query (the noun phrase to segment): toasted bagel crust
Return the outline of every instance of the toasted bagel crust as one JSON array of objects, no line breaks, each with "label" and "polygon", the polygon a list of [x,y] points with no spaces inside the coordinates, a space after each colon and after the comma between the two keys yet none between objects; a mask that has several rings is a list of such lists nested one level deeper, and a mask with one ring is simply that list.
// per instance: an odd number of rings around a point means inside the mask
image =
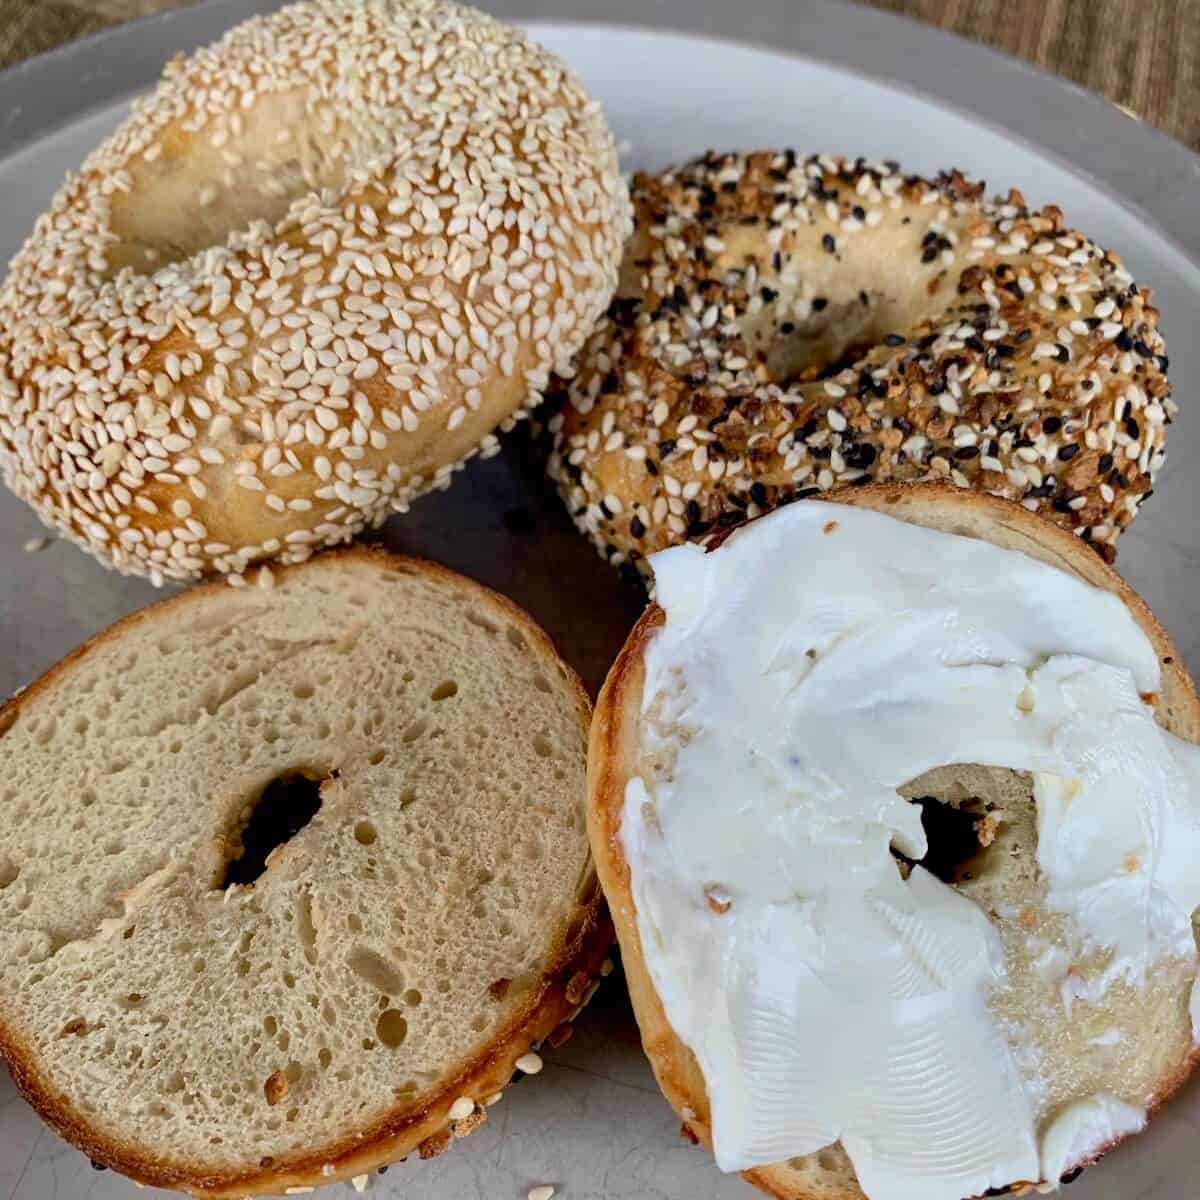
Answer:
[{"label": "toasted bagel crust", "polygon": [[449,478],[469,457],[499,450],[493,429],[510,426],[539,401],[551,369],[564,370],[610,299],[629,222],[627,192],[605,117],[566,66],[517,29],[447,0],[308,0],[239,24],[218,43],[168,63],[163,81],[62,187],[14,260],[0,291],[0,468],[8,485],[47,523],[115,569],[161,581],[240,572],[260,560],[300,561],[322,546],[344,542]]},{"label": "toasted bagel crust", "polygon": [[[481,1122],[484,1102],[500,1093],[511,1083],[521,1057],[573,1019],[589,998],[614,937],[597,880],[590,866],[580,881],[570,913],[547,950],[539,980],[517,1004],[504,1026],[495,1031],[466,1063],[413,1100],[397,1097],[392,1111],[298,1151],[282,1153],[237,1167],[217,1166],[155,1143],[152,1129],[131,1127],[120,1138],[103,1132],[57,1082],[14,1015],[12,998],[0,994],[0,1051],[21,1094],[58,1133],[98,1163],[121,1172],[140,1184],[176,1189],[215,1200],[274,1194],[351,1178],[419,1152],[422,1158],[438,1154]],[[486,587],[433,563],[364,546],[330,551],[308,562],[276,570],[274,587],[285,587],[294,575],[322,571],[334,585],[344,571],[346,587],[353,588],[355,570],[412,574],[451,589],[499,628],[506,624],[547,678],[565,688],[581,733],[586,731],[592,708],[579,678],[561,659],[549,638],[522,608]],[[206,600],[223,601],[235,594],[216,581],[164,599],[125,618],[87,641],[0,708],[0,759],[4,737],[26,717],[34,717],[45,700],[73,686],[73,680],[95,654],[117,644],[159,637],[182,614],[203,615]],[[450,1114],[456,1099],[474,1097],[479,1107],[466,1119]]]},{"label": "toasted bagel crust", "polygon": [[952,170],[929,180],[902,173],[896,164],[763,151],[706,155],[656,175],[638,174],[632,183],[636,222],[615,300],[579,355],[576,371],[553,387],[547,427],[548,469],[578,526],[613,565],[646,573],[646,555],[795,498],[852,482],[936,479],[1016,500],[1090,541],[1107,559],[1152,486],[1173,408],[1157,312],[1116,255],[1065,224],[1059,208],[1031,209],[1017,191],[988,200],[981,185]]},{"label": "toasted bagel crust", "polygon": [[[626,781],[638,774],[646,651],[665,618],[664,611],[652,603],[637,623],[611,669],[598,700],[589,738],[588,827],[597,869],[621,947],[623,967],[645,1049],[663,1093],[682,1120],[685,1132],[712,1149],[711,1116],[705,1080],[693,1053],[672,1028],[645,963],[620,831]],[[1176,648],[1145,602],[1079,538],[1011,502],[940,483],[870,485],[836,490],[815,499],[870,508],[911,523],[973,537],[1028,554],[1120,597],[1153,644],[1161,664],[1162,686],[1154,707],[1158,722],[1173,733],[1192,742],[1200,741],[1200,706],[1192,680],[1181,663]],[[742,1173],[749,1182],[782,1200],[865,1200],[848,1157],[837,1143],[813,1155],[759,1167]],[[1200,1057],[1200,1049],[1194,1049],[1161,1078],[1147,1106],[1150,1115],[1180,1087]],[[1088,1158],[1094,1161],[1112,1147],[1107,1145]],[[709,544],[717,544],[734,530],[725,530]],[[1033,1184],[1013,1184],[1016,1193]]]}]

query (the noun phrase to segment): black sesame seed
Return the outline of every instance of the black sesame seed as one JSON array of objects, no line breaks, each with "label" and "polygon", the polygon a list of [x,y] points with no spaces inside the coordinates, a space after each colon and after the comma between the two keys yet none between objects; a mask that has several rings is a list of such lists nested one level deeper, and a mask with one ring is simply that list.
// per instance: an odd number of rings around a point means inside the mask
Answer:
[{"label": "black sesame seed", "polygon": [[785,335],[789,335],[794,332],[796,327],[794,323],[790,321],[781,322],[780,331]]},{"label": "black sesame seed", "polygon": [[764,303],[771,303],[777,298],[779,294],[777,290],[765,286],[761,288],[760,293]]},{"label": "black sesame seed", "polygon": [[663,439],[659,444],[659,453],[660,461],[669,457],[674,451],[676,444],[676,439]]},{"label": "black sesame seed", "polygon": [[1020,331],[1016,336],[1014,340],[1017,345],[1021,345],[1029,341],[1033,333],[1032,329],[1027,328]]},{"label": "black sesame seed", "polygon": [[642,538],[646,532],[646,526],[638,516],[634,515],[630,522],[629,528],[631,536],[636,539]]},{"label": "black sesame seed", "polygon": [[868,444],[858,444],[843,448],[843,458],[847,465],[853,469],[868,470],[877,457],[877,450],[875,446]]},{"label": "black sesame seed", "polygon": [[905,344],[906,340],[903,336],[895,333],[888,333],[884,339],[885,344],[891,347],[901,346]]},{"label": "black sesame seed", "polygon": [[929,246],[921,253],[921,262],[925,264],[931,263],[937,258],[938,254],[937,248],[933,246]]},{"label": "black sesame seed", "polygon": [[972,459],[978,456],[980,452],[978,446],[972,445],[966,445],[955,449],[954,454],[954,459],[963,461]]},{"label": "black sesame seed", "polygon": [[812,302],[812,307],[815,312],[821,312],[828,306],[828,300],[824,297],[815,297]]},{"label": "black sesame seed", "polygon": [[1123,351],[1128,351],[1132,349],[1134,344],[1133,339],[1127,330],[1126,331],[1123,327],[1114,340],[1117,347]]},{"label": "black sesame seed", "polygon": [[980,354],[985,353],[987,348],[985,343],[978,336],[972,335],[965,339],[964,345]]},{"label": "black sesame seed", "polygon": [[1126,431],[1132,439],[1136,440],[1140,434],[1140,426],[1136,419],[1131,415],[1127,415],[1124,420],[1124,426]]},{"label": "black sesame seed", "polygon": [[1134,344],[1134,349],[1141,357],[1149,359],[1153,356],[1149,346],[1141,339],[1135,339]]},{"label": "black sesame seed", "polygon": [[826,233],[822,238],[822,246],[825,252],[832,255],[836,250],[836,241],[832,234]]},{"label": "black sesame seed", "polygon": [[1065,363],[1070,361],[1070,351],[1066,345],[1059,343],[1055,343],[1055,356],[1060,363]]},{"label": "black sesame seed", "polygon": [[750,495],[753,502],[761,507],[766,506],[767,502],[767,492],[765,486],[760,482],[756,482],[751,485],[750,491]]},{"label": "black sesame seed", "polygon": [[865,290],[860,290],[858,294],[859,304],[865,307],[869,305],[869,296]]},{"label": "black sesame seed", "polygon": [[820,489],[812,486],[798,489],[792,498],[795,500],[799,500],[807,498],[818,493]]},{"label": "black sesame seed", "polygon": [[1046,433],[1051,434],[1057,433],[1062,427],[1063,423],[1062,418],[1055,416],[1051,416],[1044,419],[1043,424],[1043,429]]},{"label": "black sesame seed", "polygon": [[1073,443],[1062,446],[1058,452],[1058,458],[1063,461],[1068,461],[1074,458],[1079,452],[1081,448],[1078,443]]},{"label": "black sesame seed", "polygon": [[1107,453],[1101,456],[1098,464],[1098,468],[1101,473],[1105,473],[1112,468],[1114,461],[1113,454]]},{"label": "black sesame seed", "polygon": [[860,205],[856,205],[852,210],[852,214],[857,221],[864,221],[866,217],[865,209]]},{"label": "black sesame seed", "polygon": [[1071,512],[1069,503],[1065,498],[1059,497],[1055,497],[1052,502],[1052,506],[1055,511],[1065,514]]}]

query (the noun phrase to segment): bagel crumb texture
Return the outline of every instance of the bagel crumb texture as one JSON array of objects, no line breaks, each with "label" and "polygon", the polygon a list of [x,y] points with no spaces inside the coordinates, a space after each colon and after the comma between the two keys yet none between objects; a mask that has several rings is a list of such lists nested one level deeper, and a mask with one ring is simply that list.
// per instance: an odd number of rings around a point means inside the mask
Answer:
[{"label": "bagel crumb texture", "polygon": [[[597,977],[611,940],[590,858],[583,811],[589,706],[580,684],[533,621],[498,595],[434,565],[353,548],[280,570],[271,594],[213,584],[190,589],[112,627],[0,710],[0,1051],[22,1092],[57,1130],[95,1160],[143,1182],[231,1200],[355,1177],[411,1153],[438,1154],[487,1120],[475,1097],[496,1098],[531,1051],[576,1012],[572,981]],[[255,836],[274,797],[283,800],[272,837]],[[306,823],[291,819],[305,789],[316,806]],[[258,864],[249,883],[229,883],[234,867]],[[500,998],[488,988],[499,977],[510,982]]]},{"label": "bagel crumb texture", "polygon": [[345,541],[431,488],[444,487],[467,457],[496,453],[495,427],[508,428],[538,401],[552,370],[564,370],[610,299],[629,222],[627,193],[606,121],[566,67],[519,32],[471,9],[437,0],[311,0],[235,27],[220,43],[168,64],[163,82],[63,186],[16,257],[0,294],[0,462],[6,482],[50,525],[119,570],[161,581],[240,573],[255,560],[300,561],[322,545]]},{"label": "bagel crumb texture", "polygon": [[638,175],[633,184],[636,229],[609,314],[588,341],[573,376],[556,381],[544,429],[550,471],[578,525],[615,566],[644,573],[646,555],[794,499],[848,483],[932,478],[1010,498],[1079,534],[1106,558],[1151,491],[1174,410],[1152,295],[1136,285],[1118,257],[1066,226],[1057,207],[1032,212],[1018,191],[988,202],[982,186],[953,171],[930,181],[902,174],[896,164],[763,152],[706,156],[657,176]]}]

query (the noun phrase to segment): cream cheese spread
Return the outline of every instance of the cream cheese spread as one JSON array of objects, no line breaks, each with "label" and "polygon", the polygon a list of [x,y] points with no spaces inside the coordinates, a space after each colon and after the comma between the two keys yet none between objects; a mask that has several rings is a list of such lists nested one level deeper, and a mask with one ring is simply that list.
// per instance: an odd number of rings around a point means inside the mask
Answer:
[{"label": "cream cheese spread", "polygon": [[1032,772],[1038,816],[1038,857],[1052,907],[1068,915],[1083,943],[1112,949],[1107,975],[1139,982],[1163,956],[1196,956],[1190,916],[1200,902],[1200,750],[1161,730],[1145,697],[1159,690],[1159,665],[1151,643],[1119,598],[1020,552],[916,526],[866,509],[812,501],[795,503],[736,532],[716,551],[681,545],[651,559],[664,622],[645,652],[643,749],[673,761],[659,777],[627,783],[621,829],[645,962],[672,1027],[695,1054],[707,1083],[717,1164],[729,1172],[807,1154],[840,1139],[870,1200],[957,1200],[1021,1180],[1051,1178],[1089,1154],[1088,1137],[1134,1126],[1131,1113],[1097,1097],[1041,1146],[1042,1093],[1012,1030],[1002,1029],[988,998],[1006,979],[1000,939],[979,906],[917,865],[903,879],[891,849],[918,860],[927,849],[919,811],[896,788],[938,765],[972,763]]}]

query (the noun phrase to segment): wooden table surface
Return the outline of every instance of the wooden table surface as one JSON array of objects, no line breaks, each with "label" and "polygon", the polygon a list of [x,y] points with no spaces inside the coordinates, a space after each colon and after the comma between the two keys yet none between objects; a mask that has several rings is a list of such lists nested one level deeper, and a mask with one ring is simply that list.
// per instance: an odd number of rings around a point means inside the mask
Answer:
[{"label": "wooden table surface", "polygon": [[[864,0],[877,7],[912,17],[1021,57],[1101,93],[1134,115],[1154,124],[1196,149],[1200,149],[1200,0]],[[182,0],[0,0],[0,67],[124,20],[179,5]]]}]

